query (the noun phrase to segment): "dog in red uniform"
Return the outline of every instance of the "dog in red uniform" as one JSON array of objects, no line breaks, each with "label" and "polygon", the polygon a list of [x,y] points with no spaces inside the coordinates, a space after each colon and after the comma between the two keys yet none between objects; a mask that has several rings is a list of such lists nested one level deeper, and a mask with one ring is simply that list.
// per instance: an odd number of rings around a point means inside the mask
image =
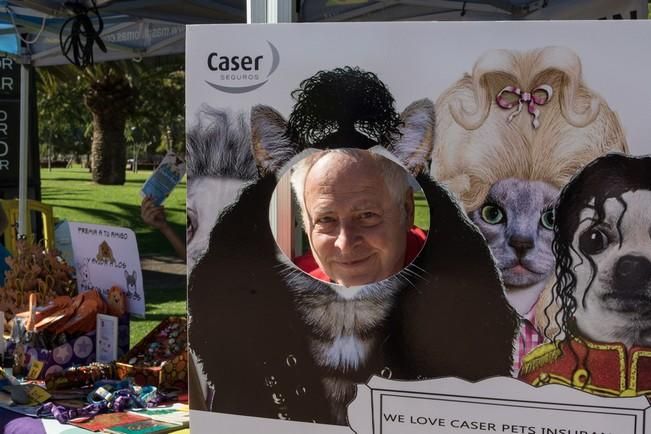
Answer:
[{"label": "dog in red uniform", "polygon": [[651,157],[640,158],[611,154],[596,160],[584,169],[563,191],[556,209],[555,248],[558,281],[554,288],[555,296],[562,309],[558,319],[564,336],[556,342],[535,348],[525,359],[521,373],[522,378],[535,385],[554,383],[566,384],[598,395],[615,396],[651,395],[651,212]]}]

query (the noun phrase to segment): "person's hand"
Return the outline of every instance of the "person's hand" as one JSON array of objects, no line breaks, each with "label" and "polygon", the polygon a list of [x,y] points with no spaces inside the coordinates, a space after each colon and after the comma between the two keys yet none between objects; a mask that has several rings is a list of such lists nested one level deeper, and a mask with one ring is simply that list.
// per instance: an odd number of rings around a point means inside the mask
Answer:
[{"label": "person's hand", "polygon": [[142,202],[141,207],[141,216],[143,221],[148,225],[159,230],[162,230],[168,226],[165,214],[165,209],[161,206],[156,206],[152,198],[147,196]]}]

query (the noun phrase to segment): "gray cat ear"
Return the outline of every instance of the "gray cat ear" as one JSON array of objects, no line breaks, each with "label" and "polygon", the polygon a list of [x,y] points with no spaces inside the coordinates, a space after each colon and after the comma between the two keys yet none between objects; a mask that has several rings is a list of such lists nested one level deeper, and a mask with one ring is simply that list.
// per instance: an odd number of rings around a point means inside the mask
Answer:
[{"label": "gray cat ear", "polygon": [[261,175],[273,173],[277,173],[297,152],[296,148],[286,136],[287,124],[281,114],[269,106],[257,105],[252,108],[251,115],[252,151],[259,171]]},{"label": "gray cat ear", "polygon": [[434,105],[432,101],[428,99],[423,99],[412,103],[405,109],[401,115],[401,119],[403,124],[400,130],[401,136],[396,142],[392,143],[389,149],[403,164],[414,176],[420,173],[426,173],[428,168],[428,161],[431,157],[433,146],[435,117],[434,119]]}]

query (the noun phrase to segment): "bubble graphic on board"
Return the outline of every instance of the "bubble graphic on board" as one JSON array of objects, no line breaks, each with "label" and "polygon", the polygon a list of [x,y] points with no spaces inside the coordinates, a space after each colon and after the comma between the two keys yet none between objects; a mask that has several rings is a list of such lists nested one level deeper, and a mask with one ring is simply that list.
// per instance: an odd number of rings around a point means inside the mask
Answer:
[{"label": "bubble graphic on board", "polygon": [[46,378],[49,375],[59,373],[63,371],[63,368],[61,366],[57,365],[52,365],[52,366],[48,368],[45,374]]},{"label": "bubble graphic on board", "polygon": [[28,350],[26,354],[30,357],[30,360],[38,360],[38,352],[36,349],[32,348],[33,349]]},{"label": "bubble graphic on board", "polygon": [[68,343],[65,344],[58,347],[53,350],[53,355],[54,361],[58,364],[64,364],[68,363],[71,359],[73,355],[72,346]]},{"label": "bubble graphic on board", "polygon": [[74,353],[78,358],[83,359],[89,356],[93,350],[93,343],[91,339],[87,336],[82,336],[75,341],[74,348]]}]

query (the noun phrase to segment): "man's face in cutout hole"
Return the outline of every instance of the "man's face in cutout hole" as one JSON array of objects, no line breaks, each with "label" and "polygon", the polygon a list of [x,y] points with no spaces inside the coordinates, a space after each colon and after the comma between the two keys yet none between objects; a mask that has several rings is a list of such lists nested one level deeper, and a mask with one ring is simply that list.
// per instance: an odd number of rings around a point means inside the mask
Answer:
[{"label": "man's face in cutout hole", "polygon": [[372,283],[385,279],[399,272],[405,266],[405,258],[407,233],[413,224],[414,216],[413,194],[408,182],[408,173],[390,160],[366,151],[335,152],[322,153],[313,158],[305,177],[303,196],[305,206],[304,213],[304,223],[314,258],[319,266],[332,281],[348,287]]}]

